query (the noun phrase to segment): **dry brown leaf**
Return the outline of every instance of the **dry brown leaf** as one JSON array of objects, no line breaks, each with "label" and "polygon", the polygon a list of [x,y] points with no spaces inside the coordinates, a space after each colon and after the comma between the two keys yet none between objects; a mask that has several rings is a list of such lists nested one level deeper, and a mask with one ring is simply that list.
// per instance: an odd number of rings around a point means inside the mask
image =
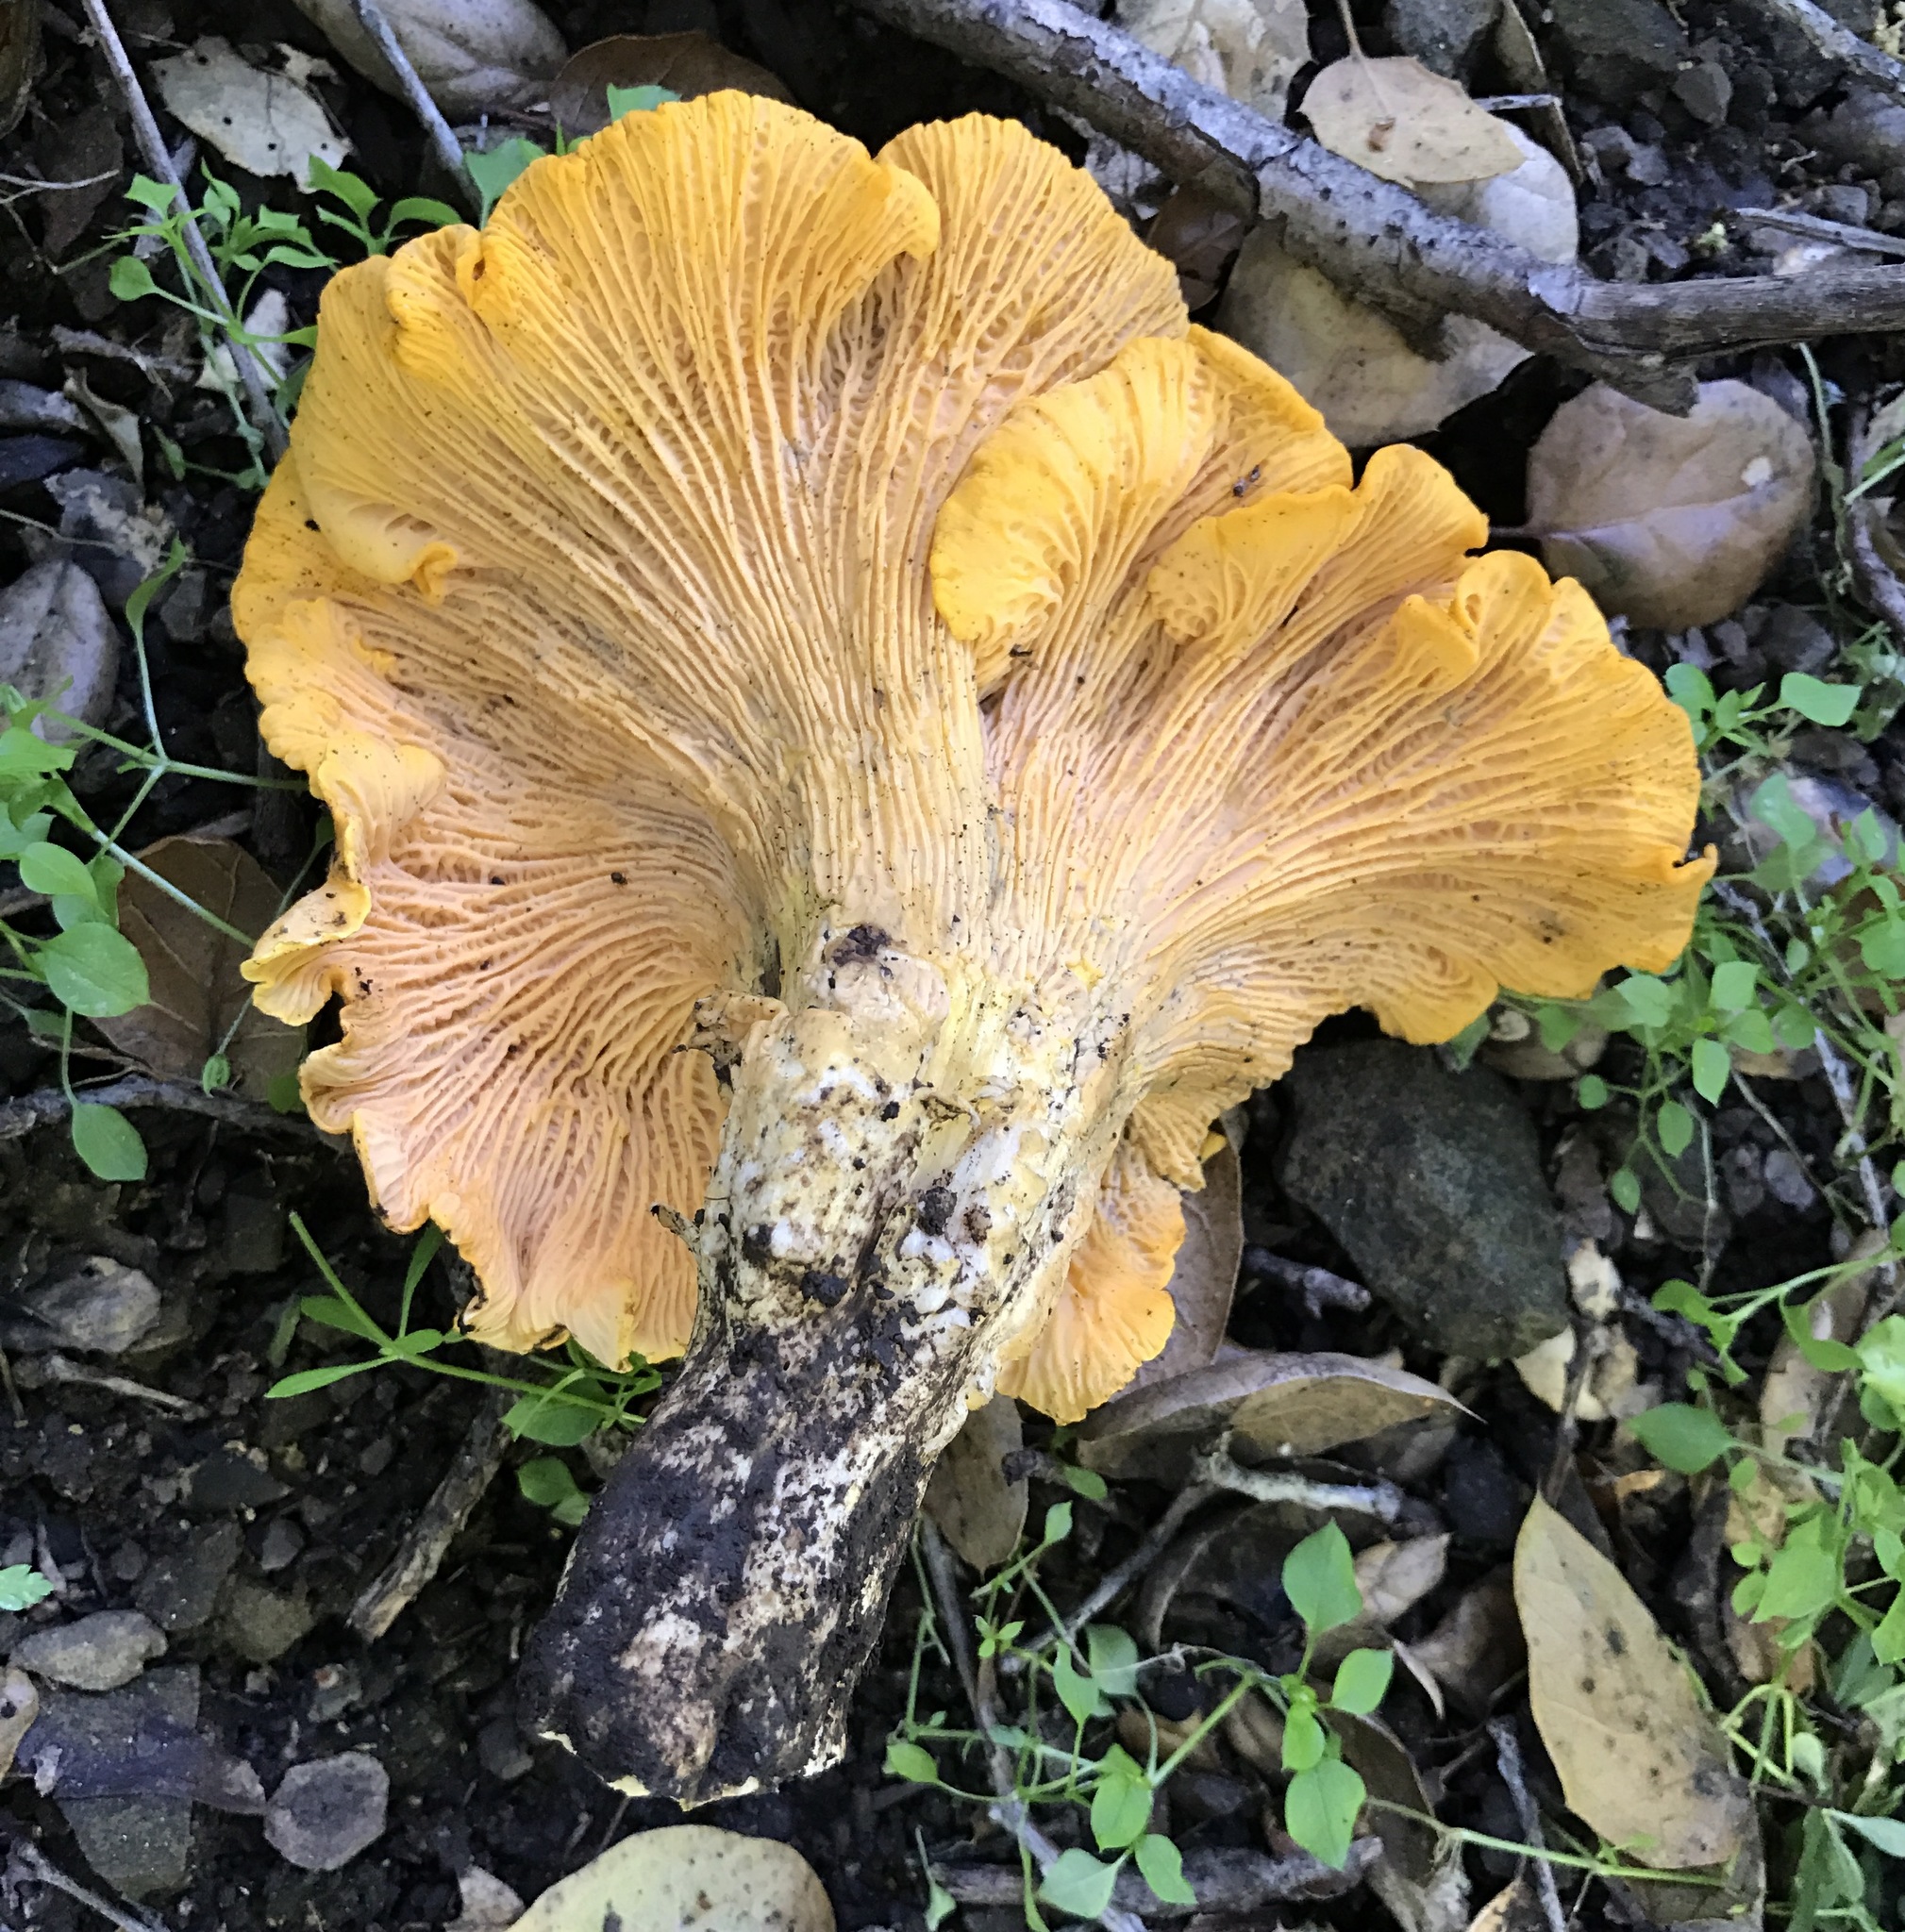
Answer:
[{"label": "dry brown leaf", "polygon": [[1366,1615],[1379,1625],[1388,1626],[1440,1584],[1445,1569],[1450,1536],[1445,1534],[1372,1544],[1355,1555],[1354,1572]]},{"label": "dry brown leaf", "polygon": [[656,35],[621,34],[600,39],[572,55],[549,87],[549,111],[568,139],[596,131],[609,125],[607,88],[663,87],[685,99],[728,89],[793,104],[793,95],[776,74],[729,51],[706,33],[693,30]]},{"label": "dry brown leaf", "polygon": [[[237,1091],[262,1101],[275,1078],[294,1072],[303,1052],[303,1033],[256,1010],[238,968],[249,951],[135,874],[128,874],[120,890],[120,924],[146,964],[152,1000],[125,1014],[93,1022],[113,1045],[159,1076],[196,1079],[236,1019],[237,1029],[226,1051]],[[161,840],[139,855],[144,863],[208,910],[245,932],[259,934],[276,918],[281,894],[257,861],[231,841],[177,837]]]},{"label": "dry brown leaf", "polygon": [[1182,1196],[1185,1231],[1167,1288],[1175,1307],[1174,1326],[1163,1352],[1139,1368],[1124,1393],[1177,1377],[1213,1362],[1228,1328],[1244,1241],[1241,1204],[1241,1173],[1236,1151],[1228,1141],[1204,1164],[1204,1189]]},{"label": "dry brown leaf", "polygon": [[835,1917],[820,1881],[805,1858],[789,1844],[708,1826],[692,1824],[657,1828],[624,1840],[540,1896],[517,1923],[512,1932],[603,1932],[604,1925],[618,1924],[621,1932],[680,1932],[680,1927],[701,1926],[725,1932],[835,1932]]},{"label": "dry brown leaf", "polygon": [[[542,97],[567,52],[560,33],[532,0],[382,0],[382,9],[393,33],[434,101],[448,114],[476,116],[497,108],[527,106]],[[350,0],[293,0],[301,12],[317,25],[350,66],[388,93],[401,96],[402,88],[356,14]]]},{"label": "dry brown leaf", "polygon": [[1409,186],[1485,180],[1519,167],[1525,156],[1501,123],[1471,100],[1461,86],[1407,57],[1371,58],[1354,54],[1320,71],[1302,98],[1301,108],[1321,144],[1384,179]]},{"label": "dry brown leaf", "polygon": [[1228,1429],[1238,1449],[1262,1455],[1312,1456],[1438,1411],[1460,1411],[1461,1405],[1434,1384],[1383,1364],[1340,1354],[1284,1354],[1240,1351],[1183,1375],[1122,1395],[1089,1415],[1076,1438],[1080,1462],[1108,1475],[1142,1474],[1153,1480],[1171,1481],[1187,1472],[1193,1456]]},{"label": "dry brown leaf", "polygon": [[[1844,1373],[1819,1369],[1807,1362],[1790,1335],[1781,1334],[1775,1345],[1763,1384],[1759,1410],[1763,1447],[1780,1455],[1794,1441],[1813,1436],[1844,1388]],[[1860,1331],[1877,1266],[1843,1276],[1813,1304],[1808,1317],[1813,1338],[1849,1343]],[[1884,1252],[1886,1238],[1874,1229],[1858,1236],[1846,1259],[1867,1259]]]},{"label": "dry brown leaf", "polygon": [[1282,120],[1290,84],[1310,58],[1308,10],[1302,0],[1122,0],[1117,10],[1118,26],[1197,81],[1248,104],[1274,120]]},{"label": "dry brown leaf", "polygon": [[1527,1873],[1523,1872],[1507,1887],[1488,1901],[1470,1923],[1467,1932],[1544,1932],[1546,1923],[1535,1887]]},{"label": "dry brown leaf", "polygon": [[1521,1667],[1522,1649],[1513,1596],[1506,1571],[1497,1571],[1474,1585],[1459,1601],[1430,1634],[1409,1647],[1406,1662],[1429,1672],[1462,1709],[1475,1714],[1486,1710],[1497,1690]]},{"label": "dry brown leaf", "polygon": [[4,1777],[11,1769],[18,1747],[39,1714],[39,1697],[37,1688],[22,1670],[8,1670],[0,1681],[0,1777]]},{"label": "dry brown leaf", "polygon": [[173,116],[213,146],[225,159],[258,175],[290,175],[300,187],[308,186],[312,157],[341,168],[349,145],[337,132],[321,100],[284,73],[268,70],[249,63],[224,38],[207,34],[183,52],[153,63],[150,72],[160,97]]},{"label": "dry brown leaf", "polygon": [[1017,1545],[1028,1514],[1028,1486],[1024,1477],[1008,1483],[1001,1469],[1002,1458],[1023,1448],[1022,1421],[1014,1400],[999,1393],[972,1413],[934,1467],[925,1497],[924,1507],[961,1558],[982,1572],[1005,1563]]},{"label": "dry brown leaf", "polygon": [[1779,561],[1809,514],[1816,465],[1813,442],[1805,428],[1770,398],[1741,381],[1702,383],[1693,412],[1681,419],[1650,408],[1604,385],[1596,384],[1559,408],[1529,457],[1528,512],[1551,574],[1577,577],[1606,610],[1643,625],[1675,631],[1717,621],[1746,602]]},{"label": "dry brown leaf", "polygon": [[1529,1648],[1529,1685],[1533,1716],[1571,1809],[1609,1840],[1661,1868],[1680,1870],[1724,1863],[1746,1842],[1751,1807],[1729,1765],[1724,1745],[1685,1666],[1619,1571],[1548,1505],[1537,1498],[1518,1536],[1514,1559],[1514,1598]]},{"label": "dry brown leaf", "polygon": [[1369,1796],[1379,1802],[1366,1812],[1363,1828],[1380,1840],[1384,1855],[1369,1873],[1370,1885],[1404,1932],[1462,1932],[1468,1921],[1468,1885],[1460,1844],[1389,1806],[1432,1816],[1436,1807],[1408,1750],[1397,1736],[1378,1718],[1331,1711],[1326,1721],[1340,1741],[1344,1758],[1363,1779]]}]

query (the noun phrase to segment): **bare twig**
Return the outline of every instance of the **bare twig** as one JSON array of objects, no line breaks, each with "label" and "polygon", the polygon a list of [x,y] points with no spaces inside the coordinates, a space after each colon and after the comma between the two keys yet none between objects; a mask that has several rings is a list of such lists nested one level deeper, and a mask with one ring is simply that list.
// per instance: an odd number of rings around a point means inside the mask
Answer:
[{"label": "bare twig", "polygon": [[92,1369],[56,1352],[38,1357],[25,1357],[16,1373],[21,1385],[30,1388],[45,1382],[90,1387],[147,1404],[188,1420],[201,1420],[207,1412],[201,1405],[120,1375]]},{"label": "bare twig", "polygon": [[150,107],[104,0],[82,0],[87,18],[109,70],[124,97],[141,154],[150,174],[171,188],[183,219],[181,225],[185,245],[204,287],[202,292],[221,321],[257,431],[273,459],[282,456],[287,445],[285,427],[272,401],[273,377],[254,350],[243,339],[243,331],[196,222],[190,197],[176,171]]},{"label": "bare twig", "polygon": [[1894,257],[1905,257],[1905,239],[1862,226],[1842,223],[1791,209],[1735,208],[1734,217],[1752,226],[1771,228],[1850,249]]},{"label": "bare twig", "polygon": [[1905,267],[1830,265],[1798,281],[1765,275],[1649,285],[1605,283],[1576,264],[1549,264],[1481,229],[1431,212],[1417,198],[1183,74],[1125,34],[1061,0],[859,0],[876,17],[1010,77],[1141,155],[1175,181],[1197,185],[1226,208],[1277,225],[1282,247],[1362,301],[1379,308],[1416,336],[1431,339],[1448,313],[1472,315],[1528,348],[1595,375],[1658,407],[1690,408],[1694,377],[1668,361],[1825,335],[1893,329],[1905,324]]},{"label": "bare twig", "polygon": [[460,194],[473,209],[481,204],[475,195],[463,151],[376,0],[350,0],[353,13],[382,57],[425,131],[439,160],[450,177]]},{"label": "bare twig", "polygon": [[123,1932],[167,1932],[161,1923],[108,1899],[66,1875],[31,1843],[23,1840],[15,1841],[9,1851],[7,1876],[13,1882],[24,1880],[50,1887],[86,1906]]},{"label": "bare twig", "polygon": [[1339,1510],[1374,1517],[1386,1524],[1395,1524],[1405,1513],[1408,1498],[1393,1484],[1381,1478],[1365,1485],[1349,1485],[1326,1482],[1293,1472],[1249,1469],[1237,1464],[1229,1456],[1227,1440],[1193,1464],[1195,1482],[1241,1494],[1261,1502],[1292,1503],[1316,1510]]},{"label": "bare twig", "polygon": [[1750,5],[1764,15],[1796,28],[1818,52],[1847,67],[1870,85],[1898,100],[1905,101],[1905,64],[1850,31],[1824,8],[1809,0],[1750,0]]},{"label": "bare twig", "polygon": [[[988,1688],[981,1683],[975,1662],[968,1620],[947,1546],[929,1517],[922,1514],[918,1525],[920,1545],[943,1628],[961,1681],[981,1734],[987,1739],[988,1774],[999,1799],[991,1808],[993,1818],[1014,1836],[1043,1873],[1059,1860],[1060,1849],[1032,1821],[1027,1807],[1016,1792],[1011,1762],[1003,1746],[994,1741],[999,1719]],[[1144,1922],[1133,1913],[1112,1904],[1100,1914],[1097,1922],[1109,1932],[1145,1932]]]},{"label": "bare twig", "polygon": [[[102,1087],[79,1090],[75,1097],[81,1101],[119,1107],[154,1107],[199,1115],[259,1132],[269,1132],[328,1146],[346,1147],[348,1142],[324,1136],[306,1118],[279,1114],[268,1107],[227,1092],[208,1093],[195,1084],[141,1075],[129,1075]],[[35,1128],[63,1119],[71,1109],[68,1096],[59,1089],[43,1089],[0,1105],[0,1141],[17,1139]]]},{"label": "bare twig", "polygon": [[1157,1522],[1124,1560],[1106,1573],[1059,1632],[1050,1633],[1037,1647],[1041,1652],[1053,1647],[1061,1641],[1069,1643],[1125,1591],[1143,1579],[1192,1514],[1222,1491],[1214,1484],[1194,1481],[1181,1490]]},{"label": "bare twig", "polygon": [[1245,1265],[1248,1273],[1272,1279],[1300,1292],[1306,1310],[1314,1318],[1320,1318],[1326,1308],[1336,1307],[1358,1312],[1369,1307],[1369,1290],[1319,1266],[1300,1263],[1254,1246],[1245,1251]]},{"label": "bare twig", "polygon": [[[1182,1875],[1195,1897],[1195,1904],[1154,1904],[1141,1878],[1128,1869],[1119,1875],[1113,1893],[1114,1904],[1128,1899],[1156,1920],[1179,1920],[1197,1915],[1198,1924],[1225,1923],[1269,1924],[1257,1916],[1270,1904],[1337,1896],[1351,1890],[1381,1855],[1380,1840],[1369,1836],[1354,1841],[1343,1870],[1334,1870],[1301,1851],[1283,1857],[1240,1847],[1203,1847],[1185,1854]],[[1020,1874],[1008,1865],[969,1863],[933,1864],[933,1874],[951,1897],[964,1905],[1016,1907],[1021,1897]]]},{"label": "bare twig", "polygon": [[515,1398],[516,1391],[499,1389],[489,1391],[472,1420],[455,1457],[390,1563],[357,1598],[347,1618],[352,1628],[368,1641],[381,1637],[437,1573],[449,1547],[501,1468],[510,1439],[501,1419]]},{"label": "bare twig", "polygon": [[[1524,1836],[1531,1848],[1538,1852],[1546,1850],[1537,1808],[1525,1780],[1516,1734],[1512,1720],[1495,1719],[1487,1727],[1496,1746],[1498,1767],[1511,1793]],[[1532,1859],[1536,1885],[1549,1932],[1567,1932],[1567,1918],[1562,1909],[1552,1866],[1544,1857]]]}]

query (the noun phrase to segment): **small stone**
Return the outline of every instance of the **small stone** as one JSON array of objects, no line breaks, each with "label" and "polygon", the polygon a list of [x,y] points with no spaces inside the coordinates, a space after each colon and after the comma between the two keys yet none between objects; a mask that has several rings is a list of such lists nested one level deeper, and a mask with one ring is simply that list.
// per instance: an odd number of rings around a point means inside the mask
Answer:
[{"label": "small stone", "polygon": [[1303,1049],[1276,1092],[1294,1116],[1277,1173],[1284,1191],[1321,1220],[1349,1255],[1359,1278],[1433,1347],[1483,1359],[1521,1356],[1568,1324],[1560,1220],[1544,1177],[1540,1147],[1529,1117],[1504,1080],[1483,1068],[1450,1074],[1431,1051],[1386,1040]]},{"label": "small stone", "polygon": [[1387,0],[1382,21],[1397,52],[1414,57],[1436,73],[1464,80],[1485,36],[1494,25],[1499,13],[1500,0]]},{"label": "small stone", "polygon": [[115,1580],[124,1583],[136,1582],[144,1573],[147,1563],[146,1554],[142,1546],[135,1541],[128,1539],[119,1544],[109,1560],[109,1571]]},{"label": "small stone", "polygon": [[395,1445],[391,1436],[384,1435],[374,1439],[360,1453],[358,1458],[358,1466],[360,1473],[369,1477],[378,1476],[389,1467],[394,1457]]},{"label": "small stone", "polygon": [[1696,120],[1710,127],[1721,126],[1726,121],[1733,92],[1731,78],[1716,61],[1702,59],[1684,69],[1676,76],[1672,89],[1674,95]]},{"label": "small stone", "polygon": [[503,1783],[514,1782],[534,1769],[534,1760],[522,1737],[518,1725],[506,1716],[491,1720],[480,1728],[477,1738],[477,1754],[483,1768]]},{"label": "small stone", "polygon": [[1869,225],[1873,208],[1873,192],[1863,183],[1830,183],[1813,191],[1807,199],[1813,212],[1825,219],[1852,226],[1863,227]]},{"label": "small stone", "polygon": [[263,1507],[283,1499],[290,1491],[268,1472],[260,1454],[257,1459],[242,1451],[226,1448],[212,1453],[192,1473],[190,1496],[192,1507],[202,1511],[223,1511]]},{"label": "small stone", "polygon": [[242,1578],[233,1582],[226,1594],[222,1620],[223,1634],[233,1649],[247,1661],[261,1665],[276,1661],[309,1631],[315,1620],[308,1602],[302,1597]]},{"label": "small stone", "polygon": [[1547,13],[1570,71],[1580,89],[1607,106],[1625,108],[1643,92],[1673,83],[1688,52],[1685,34],[1663,0],[1550,0]]},{"label": "small stone", "polygon": [[54,1683],[87,1691],[104,1692],[129,1683],[141,1674],[147,1661],[166,1652],[166,1638],[146,1616],[135,1610],[102,1610],[68,1624],[39,1629],[13,1648],[10,1662]]},{"label": "small stone", "polygon": [[283,1264],[286,1211],[276,1192],[264,1176],[242,1175],[231,1185],[224,1200],[216,1256],[225,1272],[244,1274],[266,1274],[276,1273]]},{"label": "small stone", "polygon": [[312,1723],[321,1724],[336,1720],[363,1700],[363,1690],[360,1675],[355,1663],[321,1665],[313,1674],[310,1716]]},{"label": "small stone", "polygon": [[1758,637],[1758,646],[1780,671],[1818,674],[1824,670],[1837,654],[1838,644],[1830,632],[1808,612],[1787,604],[1769,605]]},{"label": "small stone", "polygon": [[1675,275],[1685,270],[1690,258],[1688,251],[1680,242],[1663,231],[1654,230],[1647,235],[1646,245],[1649,261],[1666,275]]},{"label": "small stone", "polygon": [[0,379],[0,432],[34,431],[87,434],[90,430],[89,421],[76,404],[65,395],[16,379]]},{"label": "small stone", "polygon": [[1618,282],[1636,283],[1646,280],[1650,258],[1645,242],[1631,230],[1625,230],[1596,246],[1588,256],[1588,264],[1606,279]]},{"label": "small stone", "polygon": [[1730,1208],[1734,1214],[1744,1217],[1757,1211],[1766,1199],[1761,1155],[1750,1145],[1731,1148],[1723,1156],[1719,1164]]},{"label": "small stone", "polygon": [[1580,142],[1593,156],[1606,175],[1615,176],[1627,175],[1639,147],[1632,136],[1616,123],[1606,123],[1586,132]]},{"label": "small stone", "polygon": [[1766,1188],[1780,1203],[1796,1210],[1803,1210],[1813,1206],[1818,1195],[1796,1159],[1786,1148],[1776,1148],[1765,1156],[1763,1173]]},{"label": "small stone", "polygon": [[1664,186],[1672,176],[1672,168],[1663,149],[1656,144],[1636,144],[1629,162],[1628,177],[1637,185],[1651,188]]},{"label": "small stone", "polygon": [[276,1573],[288,1567],[303,1551],[306,1541],[303,1531],[295,1521],[288,1517],[279,1517],[272,1522],[266,1531],[259,1557],[259,1567],[268,1574]]},{"label": "small stone", "polygon": [[352,1752],[295,1766],[285,1774],[265,1812],[264,1838],[290,1863],[307,1871],[333,1871],[341,1868],[376,1840],[386,1826],[390,1781],[381,1762],[367,1753]]},{"label": "small stone", "polygon": [[159,1291],[145,1274],[104,1256],[88,1256],[22,1297],[24,1307],[51,1333],[59,1347],[114,1356],[124,1353],[155,1326],[162,1310]]},{"label": "small stone", "polygon": [[225,1523],[199,1530],[183,1549],[159,1559],[147,1571],[135,1594],[136,1605],[166,1632],[176,1633],[200,1627],[210,1619],[220,1591],[238,1560],[242,1545],[242,1533],[236,1524]]},{"label": "small stone", "polygon": [[[75,563],[55,557],[35,564],[0,594],[0,681],[16,685],[28,698],[44,700],[61,711],[95,725],[102,724],[111,705],[120,643],[105,602],[92,576]],[[42,720],[33,728],[48,741],[63,742],[71,731],[50,720]],[[15,444],[46,442],[49,438],[16,438]]]},{"label": "small stone", "polygon": [[1844,99],[1828,117],[1813,116],[1805,124],[1805,136],[1833,160],[1880,173],[1898,167],[1898,156],[1905,151],[1905,106],[1872,88],[1854,85],[1847,89]]}]

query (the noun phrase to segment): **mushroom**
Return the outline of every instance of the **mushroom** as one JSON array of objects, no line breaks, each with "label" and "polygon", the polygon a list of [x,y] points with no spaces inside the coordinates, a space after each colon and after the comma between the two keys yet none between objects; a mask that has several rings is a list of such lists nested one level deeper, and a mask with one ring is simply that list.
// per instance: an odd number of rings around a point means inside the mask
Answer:
[{"label": "mushroom", "polygon": [[1435,462],[1407,447],[1378,452],[1359,481],[1315,411],[1251,355],[1187,324],[1171,266],[1138,243],[1088,177],[1015,125],[979,117],[909,130],[877,157],[790,107],[728,92],[636,115],[523,175],[482,231],[448,226],[334,278],[288,456],[266,491],[233,600],[271,750],[307,774],[337,826],[330,878],[269,930],[246,969],[268,1013],[302,1022],[340,996],[343,1036],[303,1068],[312,1119],[354,1137],[376,1203],[394,1228],[441,1223],[481,1281],[468,1332],[522,1350],[573,1335],[602,1359],[687,1357],[591,1511],[524,1674],[533,1718],[618,1787],[701,1802],[828,1764],[932,1462],[973,1406],[997,1387],[1066,1420],[1111,1394],[1167,1340],[1171,1260],[1212,1119],[1278,1074],[1322,1017],[1359,1005],[1410,1041],[1448,1038],[1497,991],[1580,996],[1615,962],[1659,971],[1679,952],[1710,859],[1685,860],[1698,782],[1688,725],[1644,668],[1618,654],[1587,595],[1518,553],[1473,557],[1486,524]]}]

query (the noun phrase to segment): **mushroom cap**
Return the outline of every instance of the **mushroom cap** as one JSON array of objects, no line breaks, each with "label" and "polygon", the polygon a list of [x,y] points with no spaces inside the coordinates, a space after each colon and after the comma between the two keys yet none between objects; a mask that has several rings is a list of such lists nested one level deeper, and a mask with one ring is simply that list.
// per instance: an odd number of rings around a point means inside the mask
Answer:
[{"label": "mushroom cap", "polygon": [[299,1021],[341,994],[343,1038],[306,1062],[305,1096],[318,1124],[353,1133],[379,1208],[400,1228],[437,1219],[476,1269],[474,1333],[519,1348],[571,1333],[605,1360],[678,1352],[693,1320],[693,1262],[648,1210],[698,1207],[720,1137],[723,1102],[708,1056],[685,1052],[698,1000],[770,991],[825,915],[877,924],[948,968],[1013,987],[1111,980],[1131,1015],[1123,1141],[1074,1219],[1071,1270],[1014,1342],[1007,1386],[1061,1416],[1111,1393],[1168,1335],[1170,1259],[1210,1120],[1278,1073],[1322,1016],[1359,1004],[1410,1041],[1447,1038],[1504,985],[1574,997],[1616,962],[1658,970],[1679,954],[1711,860],[1683,862],[1699,785],[1688,724],[1644,668],[1619,656],[1586,594],[1516,553],[1471,558],[1486,525],[1441,469],[1415,450],[1380,451],[1352,489],[1348,458],[1289,385],[1231,342],[1187,325],[1169,265],[1142,247],[1088,178],[1014,125],[978,117],[909,130],[877,157],[787,106],[727,92],[633,115],[520,177],[483,229],[443,228],[333,279],[289,455],[267,490],[233,600],[268,742],[330,805],[338,835],[331,876],[267,933],[247,969],[267,1011]]}]

